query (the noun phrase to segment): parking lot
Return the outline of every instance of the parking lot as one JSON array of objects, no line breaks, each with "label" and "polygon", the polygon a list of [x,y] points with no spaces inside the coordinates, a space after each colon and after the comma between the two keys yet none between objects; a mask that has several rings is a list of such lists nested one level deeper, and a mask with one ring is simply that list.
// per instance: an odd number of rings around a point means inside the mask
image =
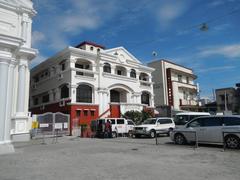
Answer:
[{"label": "parking lot", "polygon": [[45,145],[41,144],[42,140],[34,140],[27,143],[16,143],[15,146],[16,153],[7,155],[0,155],[0,180],[25,180],[29,179],[34,180],[63,180],[67,179],[71,180],[84,179],[90,180],[95,179],[135,179],[137,180],[142,179],[146,180],[157,179],[172,180],[174,179],[189,180],[211,179],[216,180],[240,180],[240,174],[239,170],[240,162],[240,150],[226,150],[224,153],[221,146],[213,146],[201,145],[195,150],[192,145],[180,146],[171,143],[169,137],[162,137],[158,138],[159,145],[155,145],[155,139],[144,138],[138,139],[125,138],[109,139],[95,139],[67,137],[60,137],[57,143],[52,144],[52,139],[47,139]]}]

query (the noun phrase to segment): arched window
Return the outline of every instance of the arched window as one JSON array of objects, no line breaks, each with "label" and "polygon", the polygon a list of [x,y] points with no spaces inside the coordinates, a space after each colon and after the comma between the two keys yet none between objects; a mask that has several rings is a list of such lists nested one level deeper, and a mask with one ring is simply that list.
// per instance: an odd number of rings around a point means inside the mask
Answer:
[{"label": "arched window", "polygon": [[142,92],[141,98],[141,102],[142,104],[146,104],[146,105],[150,106],[150,94],[146,92]]},{"label": "arched window", "polygon": [[61,99],[66,98],[70,97],[69,96],[69,90],[68,85],[63,85],[61,88]]},{"label": "arched window", "polygon": [[117,75],[126,76],[127,75],[126,70],[126,68],[122,66],[116,66],[116,69],[115,70]]},{"label": "arched window", "polygon": [[111,73],[111,65],[108,63],[104,63],[103,70],[104,72]]},{"label": "arched window", "polygon": [[76,98],[77,102],[92,103],[92,87],[91,87],[87,85],[81,84],[83,85],[79,85],[77,88]]},{"label": "arched window", "polygon": [[149,81],[149,76],[145,73],[140,73],[139,78],[139,80],[145,81]]},{"label": "arched window", "polygon": [[130,77],[135,78],[136,78],[136,72],[133,68],[132,70],[131,68]]}]

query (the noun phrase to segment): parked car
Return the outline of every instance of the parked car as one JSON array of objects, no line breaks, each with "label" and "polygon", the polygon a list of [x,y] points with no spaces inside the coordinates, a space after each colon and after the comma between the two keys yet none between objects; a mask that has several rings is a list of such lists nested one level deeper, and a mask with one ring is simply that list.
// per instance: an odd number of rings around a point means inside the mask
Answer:
[{"label": "parked car", "polygon": [[175,126],[174,122],[172,118],[164,117],[160,117],[158,118],[150,118],[146,120],[142,123],[142,125],[135,126],[133,130],[133,134],[135,137],[139,137],[143,135],[145,136],[149,136],[152,138],[153,138],[158,134],[169,134],[169,132],[175,128]]},{"label": "parked car", "polygon": [[104,130],[102,129],[102,125],[106,123],[109,120],[111,122],[112,132],[112,137],[117,137],[119,135],[123,136],[131,134],[133,129],[135,125],[135,124],[132,120],[123,118],[102,118],[104,119],[100,119],[94,120],[96,123],[95,127],[96,125],[95,131],[98,133],[96,134],[98,137],[102,137],[103,135]]},{"label": "parked car", "polygon": [[204,117],[199,117],[194,119],[188,123],[182,128],[174,129],[170,134],[171,139],[177,144],[183,144],[187,143],[194,142],[196,141],[195,134],[196,133],[198,140],[198,142],[203,143],[210,143],[223,144],[223,141],[225,141],[227,147],[230,148],[239,148],[240,146],[240,116],[206,116]]},{"label": "parked car", "polygon": [[174,117],[174,121],[176,126],[179,127],[180,127],[191,121],[193,119],[197,117],[208,116],[210,116],[210,113],[206,112],[179,112],[181,113],[177,113]]}]

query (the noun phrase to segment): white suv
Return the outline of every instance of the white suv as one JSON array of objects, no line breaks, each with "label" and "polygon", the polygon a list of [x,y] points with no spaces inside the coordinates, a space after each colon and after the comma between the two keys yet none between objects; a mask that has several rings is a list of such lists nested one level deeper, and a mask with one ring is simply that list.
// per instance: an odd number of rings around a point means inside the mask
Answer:
[{"label": "white suv", "polygon": [[153,138],[158,134],[169,134],[169,132],[175,128],[175,124],[172,118],[164,117],[161,117],[157,118],[150,118],[146,120],[142,123],[142,125],[135,126],[133,130],[133,134],[135,137],[139,137],[143,135],[148,136],[149,136],[152,138]]}]

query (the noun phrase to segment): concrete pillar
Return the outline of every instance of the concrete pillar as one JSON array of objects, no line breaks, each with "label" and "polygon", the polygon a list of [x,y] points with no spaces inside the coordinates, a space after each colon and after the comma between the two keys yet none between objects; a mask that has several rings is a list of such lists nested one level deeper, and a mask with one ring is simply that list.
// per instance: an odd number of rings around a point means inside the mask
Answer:
[{"label": "concrete pillar", "polygon": [[13,91],[14,83],[13,85],[14,81],[13,82],[14,78],[14,69],[16,64],[13,60],[12,62],[9,66],[8,73],[8,90],[7,94],[8,100],[6,105],[7,109],[6,119],[5,124],[5,133],[4,138],[6,142],[11,142],[10,132],[11,126],[12,109],[13,95]]},{"label": "concrete pillar", "polygon": [[0,129],[0,143],[5,143],[5,129],[6,113],[7,95],[8,75],[8,70],[9,64],[5,62],[0,62],[0,87],[1,91],[0,96]]},{"label": "concrete pillar", "polygon": [[69,94],[71,99],[71,103],[76,103],[76,93],[77,95],[76,91],[77,85],[70,85],[69,88],[70,86],[69,91],[70,89],[70,94]]},{"label": "concrete pillar", "polygon": [[17,114],[22,115],[24,115],[25,107],[25,94],[26,88],[25,90],[26,84],[25,85],[26,79],[26,65],[24,64],[19,64],[19,74],[18,85],[17,106]]}]

